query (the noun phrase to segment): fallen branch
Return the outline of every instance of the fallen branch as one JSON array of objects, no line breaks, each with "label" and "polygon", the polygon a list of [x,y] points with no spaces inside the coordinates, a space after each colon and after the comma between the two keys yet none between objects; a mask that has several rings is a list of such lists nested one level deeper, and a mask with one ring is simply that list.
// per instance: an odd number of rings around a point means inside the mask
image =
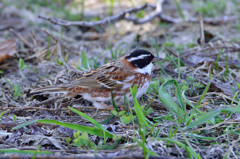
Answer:
[{"label": "fallen branch", "polygon": [[[215,25],[224,24],[228,22],[233,20],[237,20],[238,18],[238,16],[234,16],[236,15],[232,16],[225,16],[221,17],[207,18],[203,18],[203,22],[209,24]],[[198,24],[199,20],[198,18],[192,18],[186,21],[194,23],[197,22]]]},{"label": "fallen branch", "polygon": [[[20,107],[11,106],[13,107],[0,107],[0,110],[5,110],[3,111],[8,110],[22,111],[27,110],[34,110],[32,111],[36,110],[40,110],[51,111],[56,112],[56,109],[52,109],[41,107],[33,107],[35,106],[31,107],[32,106],[28,107],[24,107],[18,108]],[[90,109],[95,110],[98,108],[92,107],[85,106],[81,107],[78,107],[74,109],[81,110],[85,110]],[[58,110],[65,111],[69,111],[69,109],[67,108],[61,108]],[[111,111],[108,109],[98,109],[98,111]],[[37,103],[36,105],[38,105]]]},{"label": "fallen branch", "polygon": [[22,34],[20,34],[16,31],[14,29],[10,28],[9,31],[12,33],[16,36],[17,36],[17,38],[25,44],[29,49],[33,50],[33,46],[22,36],[20,35]]},{"label": "fallen branch", "polygon": [[[162,21],[170,23],[178,23],[185,22],[198,23],[200,19],[196,18],[192,18],[184,20],[183,20],[179,18],[175,18],[165,15],[162,11],[162,3],[166,0],[158,0],[156,4],[156,5],[148,3],[138,7],[130,8],[121,12],[118,14],[104,18],[104,19],[97,21],[88,22],[86,21],[69,21],[58,18],[53,18],[41,15],[37,16],[40,18],[48,21],[54,24],[64,26],[71,26],[75,25],[85,27],[90,27],[107,24],[113,23],[120,20],[124,20],[132,22],[135,24],[143,24],[151,21],[155,18],[158,17]],[[227,23],[228,21],[235,20],[239,17],[235,16],[223,16],[225,17],[208,18],[204,18],[202,19],[203,23],[206,23],[215,25],[220,24]],[[131,16],[131,14],[135,13],[142,10],[147,9],[145,8],[150,8],[155,10],[153,13],[148,16],[145,17],[140,19],[135,16]]]},{"label": "fallen branch", "polygon": [[[159,0],[156,5],[148,3],[145,4],[139,7],[130,8],[118,14],[108,17],[105,18],[101,20],[92,22],[80,21],[69,21],[57,18],[52,18],[40,15],[39,14],[39,18],[46,20],[52,23],[57,25],[68,26],[72,26],[74,25],[86,27],[91,27],[99,25],[107,24],[115,22],[119,20],[123,19],[127,21],[131,21],[136,24],[142,24],[150,21],[156,17],[160,16],[162,12],[162,7],[161,7],[164,0]],[[140,19],[133,17],[127,16],[130,14],[135,13],[139,11],[147,8],[148,7],[156,10],[155,11],[155,12],[144,18]],[[168,18],[165,20],[170,21],[172,20]]]}]

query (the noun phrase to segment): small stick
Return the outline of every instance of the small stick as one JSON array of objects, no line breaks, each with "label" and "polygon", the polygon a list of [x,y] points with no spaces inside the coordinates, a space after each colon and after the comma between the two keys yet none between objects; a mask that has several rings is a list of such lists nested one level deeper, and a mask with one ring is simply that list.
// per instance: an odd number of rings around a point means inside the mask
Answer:
[{"label": "small stick", "polygon": [[203,19],[201,14],[199,12],[199,20],[200,34],[200,45],[202,48],[205,44],[205,40],[204,29]]},{"label": "small stick", "polygon": [[18,33],[13,29],[11,28],[8,30],[18,37],[18,39],[19,39],[32,50],[33,50],[33,48],[31,44]]},{"label": "small stick", "polygon": [[[142,24],[150,21],[156,17],[160,16],[160,15],[162,12],[162,7],[160,7],[164,1],[165,0],[158,0],[157,5],[146,3],[144,5],[137,7],[130,8],[121,12],[121,13],[111,16],[105,18],[101,20],[92,22],[82,21],[69,21],[57,18],[52,18],[45,16],[39,15],[38,17],[42,19],[46,20],[54,24],[64,26],[71,26],[75,25],[85,27],[91,27],[115,22],[119,20],[124,19],[128,21],[131,21],[136,24]],[[149,7],[156,10],[153,14],[142,19],[133,18],[127,17],[128,14],[135,13],[146,8]]]},{"label": "small stick", "polygon": [[[52,111],[56,111],[56,109],[52,109],[40,107],[20,107],[22,108],[16,107],[0,107],[0,110],[9,110],[7,109],[14,110],[29,110],[33,109],[40,110]],[[74,108],[78,110],[89,109],[98,109],[94,107],[77,107],[79,108]],[[109,111],[109,109],[99,109],[97,110],[105,111]],[[69,109],[67,108],[62,108],[61,110],[69,111]]]}]

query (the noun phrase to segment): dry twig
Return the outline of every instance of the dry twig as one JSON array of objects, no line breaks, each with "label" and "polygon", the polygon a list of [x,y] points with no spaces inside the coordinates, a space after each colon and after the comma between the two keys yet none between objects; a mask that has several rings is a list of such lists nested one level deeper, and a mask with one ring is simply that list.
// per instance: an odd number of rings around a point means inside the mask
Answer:
[{"label": "dry twig", "polygon": [[[143,24],[151,21],[155,18],[157,17],[161,19],[162,21],[170,23],[180,23],[185,21],[194,23],[199,22],[199,19],[195,18],[191,18],[186,20],[178,19],[180,18],[175,18],[165,15],[162,11],[162,5],[165,0],[158,0],[156,4],[156,5],[148,3],[145,3],[144,5],[137,7],[130,8],[121,12],[118,14],[104,18],[104,19],[97,21],[90,22],[86,21],[69,21],[58,18],[53,18],[41,15],[37,16],[40,18],[48,21],[54,24],[64,26],[71,26],[75,25],[85,27],[90,27],[107,24],[113,23],[122,19],[128,21],[132,22],[135,24]],[[223,16],[225,17],[210,18],[206,18],[202,19],[202,22],[215,25],[225,23],[232,20],[235,20],[239,17],[235,16]],[[132,14],[145,9],[148,8],[155,9],[155,11],[151,14],[150,15],[143,18],[141,19],[135,17],[137,16],[129,16]]]},{"label": "dry twig", "polygon": [[218,128],[222,125],[236,124],[239,124],[240,122],[238,121],[223,121],[223,122],[216,124],[212,126],[202,127],[204,128],[198,128],[197,131],[210,130],[211,129]]},{"label": "dry twig", "polygon": [[[238,18],[238,16],[234,16],[236,15],[232,16],[225,16],[221,17],[209,18],[203,18],[203,22],[208,24],[217,25],[226,23],[233,20],[237,20]],[[186,21],[190,22],[197,23],[200,21],[196,18],[192,18]]]},{"label": "dry twig", "polygon": [[17,36],[17,38],[23,42],[29,49],[33,50],[33,48],[31,44],[23,37],[13,29],[12,28],[8,30],[10,31],[10,32]]},{"label": "dry twig", "polygon": [[199,20],[200,34],[200,45],[203,47],[205,45],[205,41],[204,28],[203,19],[201,14],[199,12]]},{"label": "dry twig", "polygon": [[[71,26],[76,25],[86,27],[91,27],[104,24],[113,23],[119,20],[124,19],[124,20],[133,22],[135,24],[141,24],[146,23],[152,20],[156,17],[158,17],[166,21],[174,23],[180,22],[179,21],[166,16],[163,16],[162,13],[162,2],[163,4],[164,0],[158,0],[157,5],[146,3],[143,5],[139,7],[130,8],[121,12],[121,13],[108,17],[105,18],[101,20],[92,22],[80,21],[69,21],[57,18],[52,18],[45,16],[39,15],[39,18],[49,21],[54,24],[58,25],[67,26]],[[130,14],[135,13],[139,11],[147,8],[148,7],[156,10],[154,12],[148,16],[144,17],[146,18],[139,19],[135,17],[127,16]]]},{"label": "dry twig", "polygon": [[[16,107],[0,107],[0,110],[39,110],[52,111],[56,111],[56,109],[52,109],[40,107],[20,107],[22,108]],[[82,106],[84,107],[76,107],[75,109],[79,110],[83,110],[90,109],[96,110],[98,108],[92,107]],[[98,111],[111,111],[108,109],[98,109]],[[69,111],[69,109],[67,108],[61,108],[62,111]]]}]

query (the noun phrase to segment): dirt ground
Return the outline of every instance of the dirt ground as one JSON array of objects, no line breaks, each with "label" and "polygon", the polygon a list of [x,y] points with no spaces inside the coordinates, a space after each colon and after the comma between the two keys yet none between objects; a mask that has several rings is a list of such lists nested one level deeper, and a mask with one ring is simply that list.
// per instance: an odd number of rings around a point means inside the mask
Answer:
[{"label": "dirt ground", "polygon": [[[240,23],[239,19],[240,11],[240,1],[208,0],[204,1],[178,0],[174,1],[166,0],[162,3],[162,15],[142,24],[135,24],[131,21],[120,19],[110,23],[90,27],[80,26],[66,26],[56,25],[38,16],[55,17],[72,21],[95,21],[118,14],[127,9],[140,6],[147,2],[155,5],[156,1],[113,1],[112,10],[110,1],[91,0],[85,1],[15,0],[1,0],[0,5],[0,127],[0,158],[132,158],[197,158],[236,158],[240,158],[240,119],[239,112],[240,68],[239,54],[240,50]],[[125,124],[120,117],[107,110],[96,110],[89,101],[85,101],[80,95],[73,98],[67,98],[62,94],[31,94],[32,89],[68,83],[82,76],[83,72],[95,69],[106,63],[117,59],[127,54],[131,51],[139,48],[143,48],[164,59],[154,65],[151,85],[148,91],[139,101],[141,105],[150,106],[151,112],[144,115],[152,124],[142,135],[141,127],[138,122]],[[28,121],[40,119],[50,119],[62,122],[78,124],[83,126],[94,127],[91,122],[71,111],[68,105],[88,115],[103,125],[103,127],[111,133],[121,136],[121,140],[105,139],[96,135],[87,134],[86,141],[92,144],[74,142],[76,130],[53,124],[34,122],[15,130],[13,128]],[[188,122],[177,123],[179,118],[162,100],[159,87],[165,82],[175,79],[188,100],[183,97],[187,114],[193,119]],[[143,18],[155,11],[150,7],[136,14],[137,18]],[[168,92],[177,104],[178,96],[173,85],[168,88]],[[213,112],[211,118],[204,120],[208,112]],[[190,104],[198,105],[198,113]],[[203,26],[200,25],[201,21],[198,12],[200,12],[203,20]],[[52,153],[41,154],[40,151],[47,151]],[[186,127],[194,123],[192,127]],[[142,147],[143,137],[145,141]]]}]

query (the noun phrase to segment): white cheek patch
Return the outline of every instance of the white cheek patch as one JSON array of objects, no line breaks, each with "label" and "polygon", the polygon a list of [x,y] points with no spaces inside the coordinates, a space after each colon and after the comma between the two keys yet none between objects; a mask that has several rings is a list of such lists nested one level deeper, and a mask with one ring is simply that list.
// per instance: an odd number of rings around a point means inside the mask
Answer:
[{"label": "white cheek patch", "polygon": [[138,68],[137,67],[136,72],[144,74],[148,73],[147,74],[151,75],[151,73],[153,65],[151,62],[150,64],[149,64],[143,68]]}]

